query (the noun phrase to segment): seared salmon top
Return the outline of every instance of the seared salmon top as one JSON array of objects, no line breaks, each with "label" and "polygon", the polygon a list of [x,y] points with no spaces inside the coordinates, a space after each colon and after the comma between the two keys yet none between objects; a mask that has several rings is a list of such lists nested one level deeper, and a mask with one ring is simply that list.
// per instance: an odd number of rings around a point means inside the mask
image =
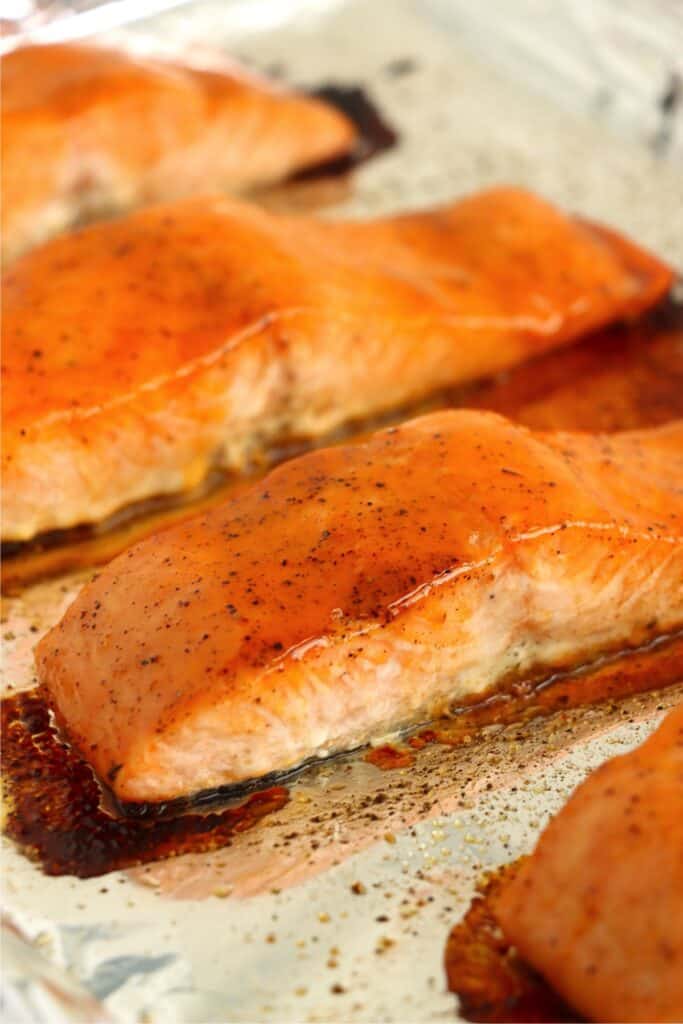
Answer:
[{"label": "seared salmon top", "polygon": [[158,207],[60,239],[24,257],[7,273],[4,284],[3,538],[24,540],[40,532],[99,520],[133,501],[190,488],[215,464],[238,469],[255,453],[292,438],[317,437],[347,421],[393,408],[440,388],[494,372],[570,340],[607,321],[634,316],[663,296],[672,282],[671,272],[659,261],[618,236],[568,218],[538,198],[516,189],[498,189],[431,211],[363,223],[334,223],[278,216],[224,198]]},{"label": "seared salmon top", "polygon": [[82,219],[149,202],[222,188],[238,190],[277,180],[302,167],[347,153],[355,141],[355,129],[343,114],[317,100],[291,93],[233,65],[212,71],[81,43],[21,46],[1,59],[3,258],[8,259]]},{"label": "seared salmon top", "polygon": [[293,766],[305,758],[362,743],[531,671],[574,664],[596,653],[639,642],[683,624],[683,424],[611,436],[532,433],[491,413],[458,411],[433,414],[372,436],[369,442],[327,449],[290,461],[226,505],[147,539],[114,560],[81,594],[37,649],[38,671],[72,740],[123,799],[163,799]]}]

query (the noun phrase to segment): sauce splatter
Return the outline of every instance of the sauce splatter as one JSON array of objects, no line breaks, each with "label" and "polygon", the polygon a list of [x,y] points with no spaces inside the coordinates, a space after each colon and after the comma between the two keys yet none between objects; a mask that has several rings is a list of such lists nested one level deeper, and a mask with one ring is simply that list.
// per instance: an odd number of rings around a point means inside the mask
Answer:
[{"label": "sauce splatter", "polygon": [[509,1024],[540,1022],[548,1024],[583,1020],[570,1009],[537,973],[519,958],[507,942],[497,922],[493,909],[497,895],[518,868],[518,862],[489,875],[474,898],[463,920],[452,929],[446,944],[444,963],[449,990],[458,996],[460,1013],[466,1020],[478,1022],[505,1022]]},{"label": "sauce splatter", "polygon": [[415,760],[415,756],[411,750],[400,747],[396,747],[390,744],[386,744],[372,749],[365,755],[365,760],[370,763],[383,770],[389,770],[408,767],[414,764]]},{"label": "sauce splatter", "polygon": [[51,720],[48,708],[36,689],[2,700],[2,750],[6,807],[5,832],[50,875],[71,875],[86,878],[188,852],[202,852],[230,845],[234,836],[251,828],[268,815],[281,809],[289,799],[288,790],[279,785],[251,795],[241,806],[206,814],[189,814],[166,820],[116,818],[103,807],[102,792],[89,766],[60,741]]}]

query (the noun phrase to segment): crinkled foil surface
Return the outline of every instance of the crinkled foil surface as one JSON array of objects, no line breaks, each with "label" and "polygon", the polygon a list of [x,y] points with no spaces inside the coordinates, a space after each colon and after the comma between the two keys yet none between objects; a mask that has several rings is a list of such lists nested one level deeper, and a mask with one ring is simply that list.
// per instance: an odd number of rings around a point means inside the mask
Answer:
[{"label": "crinkled foil surface", "polygon": [[[492,731],[460,748],[430,747],[412,767],[383,773],[357,756],[321,766],[299,777],[287,806],[220,852],[184,857],[90,880],[47,877],[5,840],[3,851],[4,1020],[10,1022],[409,1021],[458,1019],[455,997],[446,992],[442,960],[447,931],[465,910],[481,872],[528,851],[545,822],[592,767],[640,742],[670,705],[683,699],[683,686],[605,707],[589,708]],[[351,186],[325,196],[324,215],[369,215],[433,203],[498,181],[523,183],[579,212],[613,224],[683,266],[683,176],[679,167],[681,127],[667,92],[675,78],[682,27],[670,4],[518,4],[516,21],[507,2],[476,5],[440,0],[420,4],[401,0],[241,0],[188,4],[107,37],[140,49],[180,50],[208,63],[225,52],[301,86],[331,82],[363,86],[401,135],[398,147],[358,169]],[[84,576],[38,584],[4,604],[2,682],[15,690],[32,684],[32,648],[38,638],[64,611]],[[646,6],[650,25],[632,55],[633,17]]]}]

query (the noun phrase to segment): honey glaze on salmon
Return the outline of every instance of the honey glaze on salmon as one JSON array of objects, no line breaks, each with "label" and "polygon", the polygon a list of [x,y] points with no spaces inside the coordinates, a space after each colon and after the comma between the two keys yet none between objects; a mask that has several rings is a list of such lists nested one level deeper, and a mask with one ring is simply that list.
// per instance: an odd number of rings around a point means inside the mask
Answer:
[{"label": "honey glaze on salmon", "polygon": [[[614,1021],[679,1021],[683,1012],[683,931],[680,914],[683,887],[683,704],[677,705],[640,747],[604,763],[586,778],[544,830],[533,853],[491,875],[475,897],[464,919],[452,929],[446,948],[445,965],[450,990],[458,994],[461,1015],[472,1021],[560,1021],[584,1019]],[[563,999],[576,1006],[585,1018],[569,1010]]]},{"label": "honey glaze on salmon", "polygon": [[[656,426],[683,417],[683,306],[670,301],[636,322],[597,332],[573,346],[530,361],[492,381],[476,382],[444,393],[440,392],[409,408],[393,411],[384,417],[362,420],[321,440],[331,445],[431,410],[452,407],[489,408],[535,429],[617,431]],[[199,487],[180,496],[162,496],[129,507],[104,522],[43,534],[28,542],[3,543],[0,569],[3,594],[15,594],[28,584],[74,570],[85,569],[104,564],[131,545],[162,528],[190,517],[233,497],[266,471],[266,452],[245,475],[213,473]],[[316,447],[312,442],[300,441],[269,453],[274,464]]]},{"label": "honey glaze on salmon", "polygon": [[255,452],[249,465],[241,474],[213,470],[194,490],[176,495],[161,495],[126,507],[102,522],[46,532],[26,542],[1,542],[0,576],[2,595],[14,596],[29,584],[73,571],[84,570],[105,564],[138,541],[162,529],[215,507],[237,496],[264,476],[267,471],[282,462],[320,447],[343,443],[351,438],[360,440],[375,429],[396,423],[415,415],[451,404],[463,404],[470,387],[465,386],[446,395],[436,395],[403,410],[349,424],[316,441],[296,440],[268,451]]},{"label": "honey glaze on salmon", "polygon": [[[235,841],[235,836],[260,822],[267,828],[269,814],[288,802],[287,777],[260,780],[261,790],[233,787],[197,795],[194,799],[166,805],[120,805],[97,780],[88,764],[62,739],[39,690],[28,690],[1,701],[4,792],[7,811],[4,830],[50,874],[72,874],[83,878],[184,853],[216,849]],[[510,723],[591,703],[613,702],[624,696],[666,688],[683,680],[683,635],[651,644],[565,678],[555,678],[535,687],[519,683],[515,693],[463,709],[455,719],[442,719],[414,733],[398,749],[390,743],[368,752],[364,758],[382,770],[408,767],[427,744],[442,743],[454,746],[486,740],[483,730],[491,724]]]},{"label": "honey glaze on salmon", "polygon": [[281,180],[300,169],[344,155],[355,145],[355,128],[339,110],[313,97],[293,94],[231,64],[212,70],[81,43],[21,46],[2,57],[2,253],[5,264],[27,249],[85,219],[100,217],[160,200],[224,189],[234,192]]},{"label": "honey glaze on salmon", "polygon": [[510,679],[568,669],[629,644],[637,645],[683,628],[683,423],[619,435],[535,434],[492,413],[438,412],[374,435],[365,443],[322,450],[284,464],[232,502],[142,542],[115,560],[87,586],[37,648],[36,666],[66,733],[103,779],[119,766],[111,787],[122,801],[163,801],[293,768],[308,759],[348,750],[434,717],[450,706],[487,695]]},{"label": "honey glaze on salmon", "polygon": [[674,273],[657,258],[605,228],[575,220],[528,192],[502,187],[431,210],[357,223],[271,215],[259,207],[222,198],[206,198],[158,206],[59,238],[24,256],[3,278],[3,541],[25,541],[47,531],[100,522],[128,505],[163,494],[176,495],[192,489],[214,468],[240,472],[257,452],[277,448],[294,438],[319,439],[347,423],[403,407],[436,391],[496,373],[611,323],[632,319],[662,300],[671,288]]}]

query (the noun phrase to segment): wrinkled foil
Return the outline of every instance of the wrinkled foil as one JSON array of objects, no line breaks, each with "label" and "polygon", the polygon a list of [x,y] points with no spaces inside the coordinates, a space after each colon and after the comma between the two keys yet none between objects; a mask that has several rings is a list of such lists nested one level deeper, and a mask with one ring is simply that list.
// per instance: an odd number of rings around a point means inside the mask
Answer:
[{"label": "wrinkled foil", "polygon": [[[181,857],[89,880],[46,877],[7,840],[3,840],[3,1021],[28,1022],[389,1021],[456,1020],[456,999],[446,991],[442,960],[447,932],[465,910],[481,872],[529,851],[543,825],[587,772],[606,758],[630,749],[649,733],[666,709],[683,698],[683,686],[604,707],[586,708],[489,732],[465,747],[425,749],[414,767],[382,773],[357,755],[314,768],[297,780],[288,805],[224,850]],[[682,53],[673,4],[591,3],[591,23],[584,3],[504,2],[481,6],[453,0],[374,0],[294,0],[290,4],[261,0],[192,3],[102,37],[140,51],[188,52],[195,61],[217,63],[226,53],[300,86],[333,82],[363,86],[401,135],[399,146],[357,170],[352,182],[301,196],[327,216],[377,214],[441,201],[502,180],[527,185],[566,206],[614,225],[683,267],[683,187],[678,160],[681,134],[675,102],[661,104]],[[15,689],[33,684],[32,648],[44,631],[62,615],[87,573],[33,586],[5,604],[3,685]],[[647,30],[634,60],[626,42],[646,7]]]}]

